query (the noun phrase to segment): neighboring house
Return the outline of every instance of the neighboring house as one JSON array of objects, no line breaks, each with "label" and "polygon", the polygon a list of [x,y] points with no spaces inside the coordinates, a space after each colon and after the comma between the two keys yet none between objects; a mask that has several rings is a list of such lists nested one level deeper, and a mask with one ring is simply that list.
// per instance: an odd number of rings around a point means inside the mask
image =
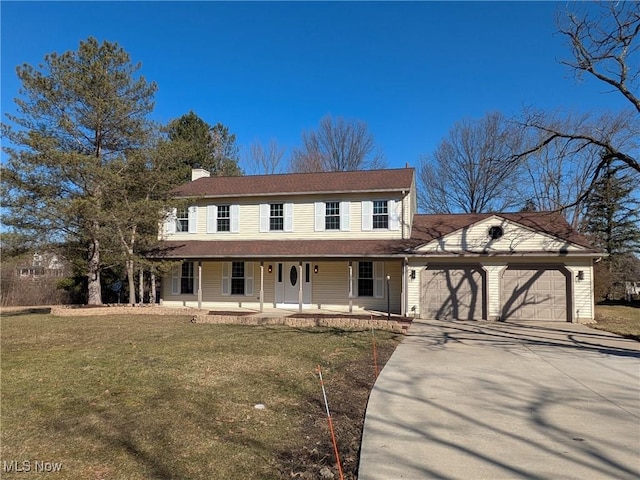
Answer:
[{"label": "neighboring house", "polygon": [[35,251],[28,265],[23,263],[17,267],[17,276],[22,277],[26,277],[34,279],[45,277],[63,277],[65,274],[65,265],[56,254],[47,252],[43,254]]},{"label": "neighboring house", "polygon": [[170,216],[163,229],[164,258],[182,260],[162,282],[161,301],[164,305],[183,305],[223,310],[234,306],[263,310],[264,306],[302,309],[324,309],[351,312],[371,310],[424,318],[455,319],[588,321],[594,318],[593,263],[600,255],[556,213],[515,213],[440,215],[417,215],[414,169],[407,168],[371,171],[292,174],[211,178],[205,170],[194,170],[192,181],[174,190],[175,196],[191,204]]}]

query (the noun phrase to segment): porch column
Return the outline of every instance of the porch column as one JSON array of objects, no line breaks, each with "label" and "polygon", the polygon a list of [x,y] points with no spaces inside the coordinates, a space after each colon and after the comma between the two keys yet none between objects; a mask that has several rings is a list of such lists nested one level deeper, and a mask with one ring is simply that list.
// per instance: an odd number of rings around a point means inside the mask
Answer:
[{"label": "porch column", "polygon": [[202,261],[199,261],[198,264],[198,309],[201,309],[202,305]]},{"label": "porch column", "polygon": [[349,313],[352,313],[353,309],[353,268],[352,263],[350,260],[348,265],[349,275],[348,289],[349,307]]},{"label": "porch column", "polygon": [[303,295],[303,283],[302,268],[303,264],[301,260],[299,263],[299,277],[298,275],[299,289],[298,295],[299,297],[299,313],[302,313]]},{"label": "porch column", "polygon": [[264,263],[262,260],[260,263],[260,310],[261,314],[263,312],[264,294]]}]

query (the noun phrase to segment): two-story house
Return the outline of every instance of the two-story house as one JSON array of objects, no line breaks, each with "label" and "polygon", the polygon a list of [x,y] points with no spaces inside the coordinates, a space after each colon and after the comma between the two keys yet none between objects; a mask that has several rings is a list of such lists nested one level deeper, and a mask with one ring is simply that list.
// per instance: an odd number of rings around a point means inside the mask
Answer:
[{"label": "two-story house", "polygon": [[193,170],[192,181],[175,189],[174,195],[190,204],[172,213],[163,226],[164,257],[182,261],[162,280],[161,301],[164,305],[189,306],[222,310],[241,307],[263,311],[265,307],[328,310],[346,312],[375,311],[427,318],[454,319],[537,319],[580,321],[593,319],[593,295],[592,262],[601,255],[569,227],[560,214],[540,213],[437,215],[417,215],[414,169],[408,168],[370,171],[288,174],[262,176],[212,177],[202,169]]}]

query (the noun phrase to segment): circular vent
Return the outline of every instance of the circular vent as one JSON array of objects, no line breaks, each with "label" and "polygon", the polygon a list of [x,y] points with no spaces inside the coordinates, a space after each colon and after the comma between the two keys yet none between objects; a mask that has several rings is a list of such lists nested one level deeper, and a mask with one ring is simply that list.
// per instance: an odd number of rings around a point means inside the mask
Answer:
[{"label": "circular vent", "polygon": [[488,233],[491,239],[496,240],[502,237],[503,235],[503,228],[500,226],[491,226]]}]

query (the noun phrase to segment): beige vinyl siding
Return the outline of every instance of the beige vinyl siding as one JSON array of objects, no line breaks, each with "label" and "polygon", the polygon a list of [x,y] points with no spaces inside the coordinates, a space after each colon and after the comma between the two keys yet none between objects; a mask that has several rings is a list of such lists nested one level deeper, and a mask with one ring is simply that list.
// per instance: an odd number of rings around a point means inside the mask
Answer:
[{"label": "beige vinyl siding", "polygon": [[[347,261],[322,261],[320,262],[311,262],[312,288],[311,307],[347,312],[349,303],[348,292],[349,269]],[[203,261],[202,294],[202,307],[220,309],[241,307],[259,309],[260,303],[260,262],[253,262],[254,294],[250,296],[222,295],[222,261]],[[384,274],[391,276],[391,313],[400,314],[401,292],[401,261],[384,261]],[[198,303],[197,293],[190,295],[171,295],[171,275],[163,277],[161,292],[163,305],[197,307]],[[264,263],[264,307],[269,308],[274,307],[275,292],[274,288],[276,280],[278,261]],[[386,282],[382,298],[364,297],[353,296],[353,311],[365,309],[386,312],[387,307]],[[354,294],[357,294],[357,270],[354,263]],[[268,265],[272,265],[272,273],[268,273]],[[317,264],[319,273],[312,273]]]},{"label": "beige vinyl siding", "polygon": [[[407,283],[407,316],[418,317],[420,310],[420,294],[421,276],[422,272],[425,268],[425,261],[409,260],[408,267],[409,273]],[[416,271],[415,279],[410,278],[412,269]]]},{"label": "beige vinyl siding", "polygon": [[[515,252],[540,251],[557,251],[561,250],[574,251],[584,250],[584,248],[542,233],[537,232],[506,220],[492,217],[469,227],[455,232],[435,241],[429,243],[418,250],[425,252],[446,251],[454,252],[461,251]],[[499,240],[491,240],[488,235],[489,228],[493,226],[499,226],[503,228],[504,235]]]},{"label": "beige vinyl siding", "polygon": [[[582,263],[584,264],[568,265],[567,268],[571,273],[573,278],[574,320],[578,322],[590,321],[594,319],[594,303],[593,280],[593,269],[591,264]],[[580,271],[584,272],[584,277],[582,281],[578,277]]]},{"label": "beige vinyl siding", "polygon": [[507,265],[506,263],[502,264],[486,264],[482,266],[486,272],[487,281],[488,315],[488,320],[496,320],[500,318],[501,312],[501,282],[502,274]]},{"label": "beige vinyl siding", "polygon": [[[316,195],[295,196],[207,199],[198,200],[197,208],[197,233],[182,233],[164,234],[164,238],[170,240],[253,240],[258,234],[262,240],[303,239],[354,239],[363,238],[398,239],[402,238],[402,228],[397,230],[379,229],[362,232],[362,200],[397,200],[397,215],[403,215],[401,194],[363,196],[354,194],[352,195],[334,195],[327,197]],[[350,201],[349,231],[341,230],[315,231],[315,212],[314,203],[322,201]],[[269,204],[271,203],[293,203],[293,232],[276,231],[272,232],[260,232],[260,204]],[[220,205],[239,204],[239,233],[224,232],[207,233],[207,205]],[[408,194],[404,199],[404,225],[407,221],[411,207]],[[405,235],[409,234],[405,226]]]}]

